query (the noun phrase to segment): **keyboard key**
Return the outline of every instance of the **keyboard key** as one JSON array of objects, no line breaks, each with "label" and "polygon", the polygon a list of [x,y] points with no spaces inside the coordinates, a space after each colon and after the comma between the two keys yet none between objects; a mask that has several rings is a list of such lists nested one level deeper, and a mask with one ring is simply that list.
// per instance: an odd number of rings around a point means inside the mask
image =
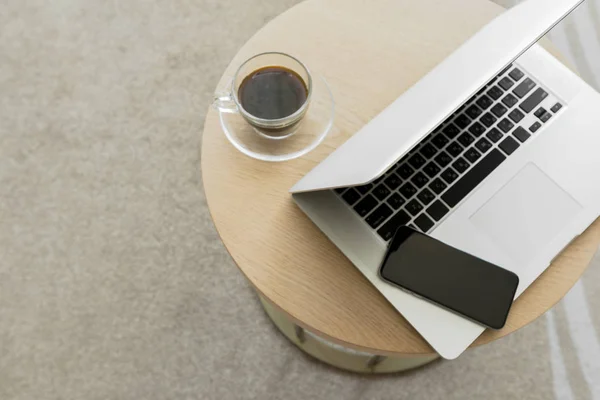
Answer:
[{"label": "keyboard key", "polygon": [[488,113],[490,112],[486,113],[481,117],[479,121],[483,123],[485,126],[489,128],[490,127],[497,121],[497,118],[490,113]]},{"label": "keyboard key", "polygon": [[426,185],[426,183],[430,180],[421,172],[417,172],[413,177],[411,180],[412,183],[419,188],[421,188]]},{"label": "keyboard key", "polygon": [[440,170],[440,168],[433,162],[429,162],[423,169],[423,170],[428,176],[432,178],[438,174]]},{"label": "keyboard key", "polygon": [[475,137],[479,137],[480,136],[484,133],[486,129],[483,125],[478,122],[474,122],[469,128],[469,132],[472,133]]},{"label": "keyboard key", "polygon": [[473,163],[478,160],[481,156],[481,154],[474,148],[469,148],[465,153],[464,155],[466,159],[472,163]]},{"label": "keyboard key", "polygon": [[476,102],[477,105],[484,110],[485,110],[490,107],[493,103],[493,102],[488,96],[484,95],[480,97]]},{"label": "keyboard key", "polygon": [[430,203],[434,198],[435,200],[435,194],[431,193],[430,189],[424,188],[426,189],[421,190],[417,196],[417,198],[422,201],[420,202],[426,205]]},{"label": "keyboard key", "polygon": [[451,207],[455,206],[465,197],[495,169],[507,158],[498,149],[493,149],[478,163],[462,177],[442,196],[442,200]]},{"label": "keyboard key", "polygon": [[414,168],[416,169],[420,169],[426,162],[426,161],[421,155],[417,153],[418,154],[413,155],[409,160],[410,165]]},{"label": "keyboard key", "polygon": [[535,116],[539,118],[540,117],[547,112],[543,107],[539,107],[534,113]]},{"label": "keyboard key", "polygon": [[509,74],[509,75],[513,80],[518,81],[524,76],[524,73],[520,70],[518,68],[514,68]]},{"label": "keyboard key", "polygon": [[367,217],[365,221],[374,229],[383,223],[393,213],[392,209],[385,204],[381,204],[380,206]]},{"label": "keyboard key", "polygon": [[497,84],[505,90],[506,90],[510,89],[514,84],[514,82],[508,77],[503,77]]},{"label": "keyboard key", "polygon": [[499,144],[499,146],[507,155],[511,155],[519,146],[519,144],[512,137],[508,136]]},{"label": "keyboard key", "polygon": [[445,152],[443,151],[435,157],[435,162],[436,160],[437,164],[441,166],[442,168],[448,165],[452,160],[452,158]]},{"label": "keyboard key", "polygon": [[449,141],[445,136],[441,134],[436,134],[431,141],[438,149],[442,149]]},{"label": "keyboard key", "polygon": [[352,188],[348,188],[341,197],[350,205],[353,205],[361,196],[359,192]]},{"label": "keyboard key", "polygon": [[486,153],[492,146],[492,145],[487,139],[483,138],[482,138],[476,142],[475,147],[480,151],[483,153]]},{"label": "keyboard key", "polygon": [[513,91],[513,92],[517,97],[522,98],[533,89],[536,85],[530,78],[526,78],[525,80],[518,85],[517,86]]},{"label": "keyboard key", "polygon": [[430,159],[431,158],[437,153],[437,149],[431,144],[430,143],[426,143],[421,147],[420,152],[426,159]]},{"label": "keyboard key", "polygon": [[536,106],[540,104],[540,102],[546,98],[548,94],[542,88],[538,88],[526,99],[520,103],[519,107],[527,113],[531,112]]},{"label": "keyboard key", "polygon": [[471,144],[474,140],[473,136],[466,132],[463,132],[459,137],[457,140],[464,146],[467,147]]},{"label": "keyboard key", "polygon": [[460,131],[454,124],[450,123],[450,124],[446,126],[443,130],[443,132],[449,139],[453,139]]},{"label": "keyboard key", "polygon": [[392,208],[397,210],[397,209],[401,207],[405,202],[404,198],[397,193],[393,193],[387,200],[387,202]]},{"label": "keyboard key", "polygon": [[508,133],[514,126],[514,124],[507,119],[505,118],[499,122],[497,126],[505,133]]},{"label": "keyboard key", "polygon": [[385,185],[381,184],[374,188],[372,192],[378,199],[382,201],[390,194],[390,191]]},{"label": "keyboard key", "polygon": [[341,187],[343,188],[336,188],[335,191],[336,193],[341,194],[346,190],[346,187]]},{"label": "keyboard key", "polygon": [[407,182],[399,190],[402,195],[407,199],[408,199],[414,195],[417,191],[417,190],[411,183]]},{"label": "keyboard key", "polygon": [[440,175],[445,182],[449,184],[453,182],[458,178],[458,174],[451,168],[449,167]]},{"label": "keyboard key", "polygon": [[508,115],[508,116],[513,122],[517,123],[521,121],[524,117],[525,115],[517,108],[513,109]]},{"label": "keyboard key", "polygon": [[545,123],[546,122],[551,118],[552,114],[549,112],[547,112],[541,116],[540,119],[541,121]]},{"label": "keyboard key", "polygon": [[487,93],[488,96],[495,100],[499,99],[503,94],[503,90],[501,89],[497,86],[493,86]]},{"label": "keyboard key", "polygon": [[417,195],[417,198],[425,205],[429,204],[431,201],[435,199],[435,196],[429,189],[425,188]]},{"label": "keyboard key", "polygon": [[482,112],[480,108],[475,105],[472,105],[468,107],[465,112],[471,119],[476,119]]},{"label": "keyboard key", "polygon": [[541,123],[536,121],[536,122],[529,127],[530,132],[534,133],[535,132],[541,127]]},{"label": "keyboard key", "polygon": [[431,182],[428,187],[434,192],[439,195],[442,192],[447,188],[447,185],[439,178],[437,178]]},{"label": "keyboard key", "polygon": [[412,167],[411,167],[406,163],[402,163],[404,164],[400,165],[397,171],[397,172],[403,179],[407,179],[411,176],[414,171]]},{"label": "keyboard key", "polygon": [[496,103],[491,109],[492,113],[498,118],[505,114],[507,112],[507,108],[503,105],[500,103]]},{"label": "keyboard key", "polygon": [[463,150],[463,148],[458,142],[454,141],[454,142],[447,146],[446,151],[451,155],[454,157],[455,157],[461,154]]},{"label": "keyboard key", "polygon": [[432,205],[427,208],[426,212],[436,221],[440,221],[448,212],[449,210],[441,201],[437,200]]},{"label": "keyboard key", "polygon": [[360,193],[364,195],[365,194],[373,187],[373,184],[369,184],[371,183],[364,185],[356,187],[356,188]]},{"label": "keyboard key", "polygon": [[401,183],[402,181],[395,173],[391,173],[384,181],[384,182],[391,190],[395,190]]},{"label": "keyboard key", "polygon": [[392,238],[399,227],[403,226],[408,223],[411,219],[407,213],[402,210],[400,210],[385,223],[377,232],[383,239],[387,241]]},{"label": "keyboard key", "polygon": [[514,136],[522,143],[526,141],[531,135],[523,128],[519,126],[513,132],[513,136]]},{"label": "keyboard key", "polygon": [[503,135],[498,129],[494,128],[492,128],[486,135],[486,137],[495,143],[499,141],[503,136]]},{"label": "keyboard key", "polygon": [[462,173],[468,169],[470,165],[465,159],[461,157],[462,158],[457,159],[452,165],[457,172]]},{"label": "keyboard key", "polygon": [[558,112],[562,107],[562,104],[560,103],[556,103],[553,107],[552,105],[551,111],[554,113]]},{"label": "keyboard key", "polygon": [[509,93],[502,99],[502,103],[508,107],[509,108],[513,107],[514,105],[518,103],[518,99],[513,95]]},{"label": "keyboard key", "polygon": [[417,217],[414,222],[420,229],[423,233],[425,233],[434,226],[434,222],[428,217],[424,213]]},{"label": "keyboard key", "polygon": [[466,128],[471,122],[471,120],[468,116],[464,114],[460,114],[455,120],[456,125],[462,129]]},{"label": "keyboard key", "polygon": [[423,206],[415,199],[414,199],[409,202],[408,202],[404,208],[412,215],[414,216],[418,214],[423,208]]},{"label": "keyboard key", "polygon": [[359,202],[354,206],[354,210],[362,217],[366,216],[369,212],[375,208],[379,203],[371,194],[370,194],[366,196]]}]

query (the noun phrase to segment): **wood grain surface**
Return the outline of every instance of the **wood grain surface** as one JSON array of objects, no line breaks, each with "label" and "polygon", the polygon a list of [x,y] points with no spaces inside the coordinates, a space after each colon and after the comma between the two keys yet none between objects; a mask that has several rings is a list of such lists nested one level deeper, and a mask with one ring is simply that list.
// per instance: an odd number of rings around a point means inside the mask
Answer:
[{"label": "wood grain surface", "polygon": [[[254,160],[237,151],[222,133],[215,110],[209,110],[205,123],[201,153],[202,173],[207,200],[215,225],[227,249],[240,269],[259,292],[300,325],[337,343],[359,350],[392,355],[433,353],[433,349],[421,337],[300,210],[293,202],[288,191],[293,184],[493,17],[503,10],[499,6],[484,0],[309,0],[289,10],[267,24],[246,43],[228,66],[218,86],[228,83],[238,65],[252,55],[265,51],[284,51],[297,57],[328,81],[336,100],[336,116],[332,132],[317,149],[299,159],[281,163],[271,163]],[[513,332],[537,318],[562,298],[583,273],[600,242],[600,220],[583,233],[514,304],[505,328],[499,331],[486,331],[474,344],[484,344]]]}]

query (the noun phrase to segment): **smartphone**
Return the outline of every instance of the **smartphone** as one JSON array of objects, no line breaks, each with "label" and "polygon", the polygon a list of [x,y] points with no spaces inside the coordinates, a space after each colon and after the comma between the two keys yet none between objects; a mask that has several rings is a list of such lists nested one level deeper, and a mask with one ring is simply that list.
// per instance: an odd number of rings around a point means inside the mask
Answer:
[{"label": "smartphone", "polygon": [[512,272],[462,251],[407,227],[400,227],[391,241],[380,269],[381,278],[398,287],[492,329],[499,329],[504,326],[519,282],[518,276]]}]

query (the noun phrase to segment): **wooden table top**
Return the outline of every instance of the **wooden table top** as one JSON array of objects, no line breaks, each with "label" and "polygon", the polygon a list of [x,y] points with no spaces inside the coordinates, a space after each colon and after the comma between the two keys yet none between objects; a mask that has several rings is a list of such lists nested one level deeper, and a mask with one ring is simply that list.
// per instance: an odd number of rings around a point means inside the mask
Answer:
[{"label": "wooden table top", "polygon": [[[268,23],[243,46],[225,71],[219,86],[228,81],[241,62],[255,54],[266,51],[282,51],[296,56],[328,81],[336,101],[336,115],[332,131],[322,144],[310,153],[298,159],[280,163],[263,162],[244,156],[229,143],[221,130],[217,111],[210,109],[206,118],[203,135],[201,161],[205,193],[215,225],[225,246],[240,269],[259,292],[301,326],[347,347],[379,354],[399,355],[432,353],[433,349],[423,339],[302,212],[293,202],[288,191],[293,184],[493,17],[502,11],[501,7],[485,0],[309,0],[294,7]],[[598,220],[568,248],[514,304],[505,327],[498,331],[486,331],[474,344],[484,344],[513,332],[539,317],[563,297],[583,273],[600,242],[600,220]],[[543,44],[561,58],[547,42]]]}]

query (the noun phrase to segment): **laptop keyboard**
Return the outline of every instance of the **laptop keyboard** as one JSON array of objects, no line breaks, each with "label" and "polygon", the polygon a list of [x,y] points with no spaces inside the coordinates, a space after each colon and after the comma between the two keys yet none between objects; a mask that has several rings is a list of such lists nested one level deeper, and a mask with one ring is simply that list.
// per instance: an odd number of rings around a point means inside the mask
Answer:
[{"label": "laptop keyboard", "polygon": [[399,226],[406,225],[425,233],[430,231],[496,168],[523,145],[559,112],[564,107],[560,102],[518,67],[511,65],[501,72],[418,145],[374,182],[361,186],[334,189],[336,193],[373,229],[386,241],[391,239]]}]

